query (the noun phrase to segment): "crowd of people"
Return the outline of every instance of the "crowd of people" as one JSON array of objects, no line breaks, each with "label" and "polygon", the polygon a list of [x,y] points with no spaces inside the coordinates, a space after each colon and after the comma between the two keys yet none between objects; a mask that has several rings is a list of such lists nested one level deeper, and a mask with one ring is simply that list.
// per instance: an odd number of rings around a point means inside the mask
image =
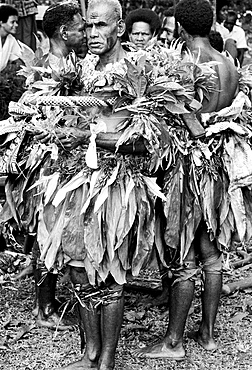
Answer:
[{"label": "crowd of people", "polygon": [[[0,6],[0,54],[8,38],[19,51],[9,51],[9,61],[19,59],[24,63],[19,72],[26,77],[25,90],[17,103],[10,105],[1,138],[7,146],[0,165],[7,178],[5,187],[6,197],[0,216],[2,232],[7,241],[16,229],[26,234],[26,244],[31,244],[36,292],[34,313],[38,325],[65,330],[70,326],[58,316],[55,295],[58,272],[68,266],[74,296],[78,298],[78,316],[84,354],[81,360],[60,369],[70,370],[85,369],[110,370],[115,369],[115,355],[124,314],[124,285],[130,275],[136,276],[154,260],[166,277],[163,281],[164,291],[169,297],[169,320],[166,335],[159,342],[135,351],[133,355],[146,358],[184,359],[186,355],[183,343],[184,329],[194,293],[195,282],[200,271],[203,278],[202,301],[202,320],[198,330],[190,334],[206,351],[214,351],[217,346],[214,336],[214,328],[221,293],[223,260],[230,248],[234,235],[243,243],[250,239],[252,231],[250,215],[252,174],[249,161],[252,152],[250,120],[251,114],[251,85],[246,85],[241,70],[247,43],[240,40],[241,27],[236,26],[237,15],[229,10],[223,19],[218,18],[215,30],[213,9],[207,0],[180,0],[176,6],[164,12],[162,21],[152,9],[132,10],[124,20],[119,0],[90,0],[84,17],[77,1],[56,2],[46,9],[43,19],[43,30],[49,40],[49,51],[37,50],[33,60],[15,39],[18,23],[18,10],[7,4]],[[241,113],[247,111],[247,121]],[[228,34],[221,33],[224,27]]]}]

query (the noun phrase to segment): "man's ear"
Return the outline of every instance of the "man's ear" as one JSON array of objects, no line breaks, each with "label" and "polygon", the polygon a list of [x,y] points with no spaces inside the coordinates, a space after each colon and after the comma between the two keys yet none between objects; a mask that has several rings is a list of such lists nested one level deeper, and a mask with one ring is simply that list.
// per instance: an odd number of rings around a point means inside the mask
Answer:
[{"label": "man's ear", "polygon": [[182,40],[186,42],[191,41],[195,38],[187,32],[182,26],[180,29],[179,37],[180,36]]},{"label": "man's ear", "polygon": [[68,35],[67,28],[65,25],[62,25],[60,28],[59,32],[63,40],[66,41],[68,39]]},{"label": "man's ear", "polygon": [[118,22],[118,37],[122,37],[122,36],[124,33],[126,29],[125,23],[124,20],[120,19]]}]

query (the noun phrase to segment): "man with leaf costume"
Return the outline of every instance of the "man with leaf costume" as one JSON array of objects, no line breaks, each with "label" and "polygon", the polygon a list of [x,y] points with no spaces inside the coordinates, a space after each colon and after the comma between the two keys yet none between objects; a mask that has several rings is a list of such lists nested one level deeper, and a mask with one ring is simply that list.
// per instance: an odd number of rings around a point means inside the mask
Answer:
[{"label": "man with leaf costume", "polygon": [[233,63],[210,46],[208,35],[212,26],[213,14],[210,3],[204,0],[180,0],[175,11],[175,17],[179,24],[181,37],[196,60],[202,63],[212,63],[216,73],[215,89],[204,98],[201,91],[199,95],[202,101],[201,122],[207,126],[204,138],[183,143],[186,149],[182,156],[177,156],[176,165],[165,170],[163,190],[167,198],[164,204],[164,213],[166,221],[164,229],[164,240],[170,255],[170,270],[172,274],[170,291],[169,322],[165,338],[155,344],[136,351],[139,356],[150,358],[166,358],[180,360],[186,356],[183,344],[183,337],[186,320],[193,299],[195,280],[198,270],[196,259],[200,261],[200,267],[203,275],[202,306],[202,320],[198,331],[190,333],[190,337],[194,339],[206,350],[215,350],[217,346],[214,337],[214,326],[218,308],[222,285],[222,252],[228,252],[232,239],[232,235],[236,229],[242,241],[250,240],[251,234],[251,189],[252,171],[249,163],[252,153],[250,140],[251,130],[248,123],[251,113],[243,113],[244,107],[251,109],[251,104],[246,94],[242,91],[236,96],[238,88],[238,73]]},{"label": "man with leaf costume", "polygon": [[[174,49],[163,48],[155,41],[144,51],[128,53],[121,47],[120,39],[126,27],[121,19],[121,6],[117,0],[104,1],[90,0],[87,12],[87,31],[88,45],[91,52],[83,62],[83,88],[79,97],[37,99],[38,104],[62,106],[75,104],[83,98],[93,106],[84,110],[74,109],[75,115],[63,115],[66,123],[57,136],[63,148],[73,154],[71,158],[58,158],[50,176],[44,177],[40,183],[44,196],[38,216],[38,239],[42,252],[41,257],[49,271],[53,268],[60,269],[65,263],[69,265],[74,294],[79,303],[80,327],[85,333],[86,346],[83,359],[64,368],[70,370],[94,368],[101,370],[113,369],[115,365],[115,353],[122,323],[124,301],[123,296],[123,285],[126,281],[128,271],[135,276],[153,259],[155,232],[159,229],[155,209],[157,199],[166,200],[157,183],[157,174],[165,160],[172,161],[178,151],[185,152],[178,142],[178,132],[186,142],[190,135],[180,115],[199,109],[201,105],[195,98],[195,81],[199,79],[207,91],[214,86],[213,70],[208,66],[198,66],[191,60],[181,61],[181,48],[178,44]],[[83,146],[82,157],[74,158],[75,150]],[[158,249],[160,260],[165,264],[163,247]],[[82,336],[82,349],[85,344]]]},{"label": "man with leaf costume", "polygon": [[[1,157],[1,170],[10,173],[6,186],[6,201],[1,214],[1,221],[10,225],[13,219],[21,230],[28,234],[26,238],[25,247],[29,250],[36,239],[37,216],[40,200],[38,186],[31,187],[44,173],[40,166],[46,167],[50,162],[50,151],[53,156],[53,149],[42,144],[51,136],[45,128],[47,124],[50,131],[51,126],[45,119],[40,121],[33,118],[36,111],[29,108],[27,103],[23,104],[25,100],[32,101],[36,95],[73,94],[78,84],[78,71],[75,66],[77,62],[76,55],[73,51],[85,53],[86,45],[85,39],[84,24],[78,3],[61,2],[48,8],[44,16],[43,23],[44,29],[50,41],[50,51],[38,49],[33,57],[24,55],[25,66],[19,74],[26,76],[27,91],[21,98],[18,104],[12,102],[10,106],[11,119],[6,121],[2,127],[3,133],[9,129],[10,133],[6,139],[15,150],[10,158]],[[38,325],[63,330],[70,327],[62,322],[56,312],[55,292],[57,277],[56,271],[48,272],[39,260],[39,251],[36,241],[33,247],[33,261],[36,295],[34,313]],[[11,151],[7,148],[6,155]],[[9,235],[7,229],[4,235]],[[31,122],[28,129],[27,122]],[[12,163],[8,164],[12,159]]]},{"label": "man with leaf costume", "polygon": [[[121,16],[121,7],[118,1],[91,0],[87,12],[87,29],[88,45],[92,54],[87,56],[82,64],[82,79],[83,87],[78,96],[61,96],[49,93],[60,87],[67,86],[68,79],[53,75],[49,78],[44,74],[41,82],[32,82],[34,92],[23,97],[23,105],[35,112],[26,123],[26,129],[42,128],[52,134],[50,143],[38,143],[36,148],[30,147],[27,168],[40,167],[41,172],[37,182],[32,181],[31,203],[36,199],[35,205],[38,224],[37,240],[42,251],[41,258],[49,272],[61,269],[65,264],[69,264],[74,294],[79,304],[81,334],[85,331],[86,346],[83,359],[65,368],[71,370],[93,368],[101,370],[113,369],[115,365],[115,353],[123,317],[123,285],[126,281],[128,271],[135,276],[152,260],[155,242],[158,247],[159,258],[165,265],[164,250],[160,243],[163,238],[160,234],[159,219],[155,211],[157,200],[168,201],[157,184],[157,173],[166,161],[172,168],[177,166],[177,158],[187,153],[187,146],[192,140],[186,125],[190,126],[190,119],[184,115],[201,108],[201,104],[195,98],[195,89],[203,95],[214,88],[214,71],[209,64],[195,64],[188,54],[188,61],[181,60],[181,48],[179,44],[170,49],[164,48],[155,41],[144,51],[128,53],[122,48],[120,40],[125,28]],[[48,93],[45,97],[39,89],[43,85],[48,87]],[[40,153],[47,153],[46,161]],[[82,336],[82,349],[84,345],[84,336]],[[76,65],[75,73],[80,65]]]}]

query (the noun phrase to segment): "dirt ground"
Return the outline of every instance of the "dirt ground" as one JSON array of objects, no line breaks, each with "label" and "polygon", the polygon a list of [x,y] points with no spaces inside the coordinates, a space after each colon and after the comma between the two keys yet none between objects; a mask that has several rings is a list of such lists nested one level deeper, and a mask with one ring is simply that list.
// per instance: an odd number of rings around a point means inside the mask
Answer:
[{"label": "dirt ground", "polygon": [[[243,291],[237,291],[229,296],[222,296],[216,324],[216,337],[219,347],[215,352],[206,352],[198,344],[188,339],[186,333],[199,325],[201,313],[200,297],[200,287],[198,283],[191,313],[188,317],[184,341],[187,355],[184,361],[180,362],[165,360],[148,360],[136,358],[131,355],[133,349],[155,342],[164,334],[167,326],[168,314],[165,305],[149,307],[146,303],[146,299],[153,298],[145,293],[130,290],[126,290],[125,310],[124,321],[116,357],[116,370],[246,370],[252,369],[252,288],[248,288]],[[6,275],[0,279],[0,370],[46,370],[65,365],[81,357],[79,331],[77,327],[72,331],[60,332],[56,333],[48,329],[37,328],[31,313],[33,304],[34,286],[32,277],[13,282]],[[251,275],[252,269],[251,264],[235,270],[232,275],[224,275],[225,282],[242,279]],[[69,282],[65,282],[58,285],[57,294],[60,299],[66,301],[70,300]],[[145,286],[149,285],[148,280],[158,286],[160,282],[156,270],[142,276]],[[74,313],[68,312],[68,318],[74,319]]]}]

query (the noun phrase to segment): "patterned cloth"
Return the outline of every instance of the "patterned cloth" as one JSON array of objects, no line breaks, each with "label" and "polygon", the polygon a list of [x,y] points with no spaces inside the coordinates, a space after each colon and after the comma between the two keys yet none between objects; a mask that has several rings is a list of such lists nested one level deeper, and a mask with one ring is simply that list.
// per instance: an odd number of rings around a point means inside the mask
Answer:
[{"label": "patterned cloth", "polygon": [[19,18],[20,17],[25,17],[29,15],[36,14],[38,13],[37,6],[37,2],[34,0],[7,0],[4,2],[15,7],[18,11]]}]

